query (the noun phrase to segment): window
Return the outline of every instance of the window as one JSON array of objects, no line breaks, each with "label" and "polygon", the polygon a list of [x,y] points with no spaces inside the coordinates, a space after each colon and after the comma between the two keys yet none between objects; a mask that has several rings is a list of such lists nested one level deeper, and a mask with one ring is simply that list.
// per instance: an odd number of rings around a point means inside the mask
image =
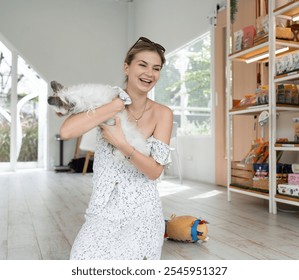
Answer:
[{"label": "window", "polygon": [[7,48],[0,42],[0,162],[9,162],[10,148],[10,126],[11,122],[10,107],[10,101],[11,79],[11,73],[12,55],[8,48]]},{"label": "window", "polygon": [[44,80],[42,80],[39,76],[26,62],[22,57],[18,55],[18,76],[17,93],[18,97],[17,110],[17,118],[19,121],[17,128],[20,134],[18,146],[18,151],[17,156],[18,162],[38,162],[39,138],[39,116],[41,111],[40,108],[40,96],[47,92],[47,86]]},{"label": "window", "polygon": [[40,167],[44,165],[45,130],[46,112],[46,104],[45,99],[47,95],[47,84],[26,62],[23,58],[14,51],[9,49],[0,41],[0,169],[12,169],[28,167]]},{"label": "window", "polygon": [[211,43],[211,36],[209,31],[200,37],[166,56],[167,60],[166,64],[162,70],[160,80],[154,88],[153,97],[157,102],[167,105],[174,111],[174,121],[178,122],[180,128],[179,133],[185,135],[211,135],[211,87],[210,83],[211,71],[211,53],[210,49]]}]

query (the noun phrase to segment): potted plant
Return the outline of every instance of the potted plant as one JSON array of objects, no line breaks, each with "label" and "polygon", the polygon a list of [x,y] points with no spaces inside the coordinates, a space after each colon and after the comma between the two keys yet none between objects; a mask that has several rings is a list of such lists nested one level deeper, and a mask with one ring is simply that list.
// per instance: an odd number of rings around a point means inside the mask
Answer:
[{"label": "potted plant", "polygon": [[238,0],[230,0],[230,13],[231,23],[234,23],[237,11],[238,11]]}]

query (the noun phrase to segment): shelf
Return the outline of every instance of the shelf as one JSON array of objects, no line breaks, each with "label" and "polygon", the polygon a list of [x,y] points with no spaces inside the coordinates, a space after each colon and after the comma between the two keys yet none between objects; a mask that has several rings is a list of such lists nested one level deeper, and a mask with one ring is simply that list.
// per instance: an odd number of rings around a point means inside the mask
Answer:
[{"label": "shelf", "polygon": [[[256,45],[250,48],[246,49],[230,54],[228,58],[231,60],[246,62],[249,59],[259,55],[264,54],[269,52],[269,41]],[[289,50],[282,53],[276,55],[276,57],[283,56],[294,52],[299,51],[299,42],[292,41],[286,40],[276,39],[276,45],[279,46],[285,47],[289,47]],[[261,59],[257,62],[263,63],[267,62],[269,58],[263,58],[265,59]]]},{"label": "shelf", "polygon": [[285,142],[287,143],[276,143],[274,146],[274,150],[277,151],[299,151],[299,142],[298,144],[296,143],[291,143]]},{"label": "shelf", "polygon": [[246,49],[230,54],[228,58],[231,60],[234,60],[245,61],[250,58],[254,56],[256,56],[263,53],[268,52],[269,48],[269,44],[268,42],[264,42],[264,43],[254,46],[250,48]]},{"label": "shelf", "polygon": [[275,83],[279,83],[289,81],[295,83],[299,83],[299,71],[292,71],[292,72],[280,75],[274,77],[274,81]]},{"label": "shelf", "polygon": [[299,111],[299,105],[285,104],[276,104],[276,109],[277,107],[276,111],[279,112],[288,111],[292,111],[296,112]]},{"label": "shelf", "polygon": [[290,204],[294,205],[299,206],[299,198],[295,197],[292,197],[279,194],[276,194],[275,197],[275,201],[278,202]]},{"label": "shelf", "polygon": [[230,184],[229,190],[230,188],[230,191],[243,194],[264,199],[269,200],[269,194],[267,193],[257,191],[249,189],[246,189],[244,188],[231,185]]},{"label": "shelf", "polygon": [[[269,108],[268,104],[264,104],[266,105],[262,105],[248,106],[249,107],[244,106],[236,107],[232,108],[229,112],[230,115],[242,115],[240,114],[247,115],[254,115],[257,113],[267,110],[269,110]],[[276,104],[277,109],[277,112],[290,111],[299,112],[299,105],[280,104]]]},{"label": "shelf", "polygon": [[265,110],[269,110],[269,106],[266,104],[267,105],[262,105],[250,106],[246,107],[246,106],[232,108],[229,112],[230,115],[241,115],[239,114],[248,115],[255,115],[257,113],[261,112]]},{"label": "shelf", "polygon": [[293,15],[294,16],[298,14],[299,14],[299,0],[295,0],[295,1],[288,3],[282,6],[275,9],[274,8],[273,15],[276,16],[282,16],[289,17],[289,19],[291,19]]},{"label": "shelf", "polygon": [[286,52],[283,53],[286,54],[294,51],[298,51],[299,49],[299,42],[286,40],[278,39],[276,39],[276,45],[281,46],[285,46],[290,47],[290,50]]}]

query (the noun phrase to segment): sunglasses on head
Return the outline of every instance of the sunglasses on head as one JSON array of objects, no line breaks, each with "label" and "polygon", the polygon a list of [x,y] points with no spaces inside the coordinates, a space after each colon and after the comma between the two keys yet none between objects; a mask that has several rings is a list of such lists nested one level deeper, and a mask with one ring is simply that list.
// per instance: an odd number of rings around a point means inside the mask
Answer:
[{"label": "sunglasses on head", "polygon": [[145,37],[140,37],[130,49],[129,52],[141,41],[154,45],[155,47],[164,53],[165,52],[165,48],[161,45],[154,42],[152,42],[152,41]]}]

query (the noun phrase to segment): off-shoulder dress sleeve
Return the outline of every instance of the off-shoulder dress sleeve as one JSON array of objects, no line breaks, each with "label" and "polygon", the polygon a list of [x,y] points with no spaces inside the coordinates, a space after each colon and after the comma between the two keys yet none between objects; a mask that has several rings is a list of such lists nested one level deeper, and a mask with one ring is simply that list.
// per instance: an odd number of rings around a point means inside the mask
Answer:
[{"label": "off-shoulder dress sleeve", "polygon": [[162,165],[166,165],[170,163],[171,161],[171,151],[170,146],[160,140],[156,139],[155,137],[151,136],[148,140],[148,144],[150,145],[151,149],[150,154],[155,160],[157,162]]}]

